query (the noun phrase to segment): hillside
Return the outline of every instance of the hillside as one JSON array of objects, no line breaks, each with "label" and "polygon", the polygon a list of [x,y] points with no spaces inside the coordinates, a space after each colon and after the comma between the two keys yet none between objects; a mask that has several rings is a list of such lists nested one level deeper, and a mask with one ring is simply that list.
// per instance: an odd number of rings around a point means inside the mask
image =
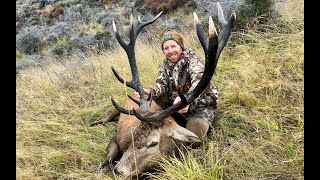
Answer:
[{"label": "hillside", "polygon": [[[168,16],[163,16],[159,21],[159,26],[161,30],[157,29],[151,30],[153,34],[158,33],[162,30],[169,28],[192,28],[192,22],[184,23],[181,17],[190,15],[195,9],[199,13],[206,12],[214,17],[217,13],[214,10],[214,2],[186,0],[166,0],[162,1],[144,0],[132,0],[128,1],[120,0],[63,0],[59,1],[55,0],[16,0],[16,55],[17,71],[31,65],[44,65],[51,61],[77,55],[85,56],[89,51],[102,51],[114,48],[117,44],[112,32],[111,25],[112,20],[116,21],[121,25],[128,26],[131,13],[136,17],[139,15],[144,19],[148,19],[162,10]],[[231,8],[240,8],[243,3],[241,0],[231,2],[225,1],[221,2],[227,11]]]},{"label": "hillside", "polygon": [[[115,11],[124,13],[132,11],[126,6],[134,7],[136,1],[46,1],[27,1],[17,0],[17,22],[30,11],[42,10],[59,13],[57,4],[63,3],[63,15],[53,16],[50,22],[44,24],[47,16],[43,16],[43,20],[37,20],[37,15],[30,13],[21,26],[17,23],[17,56],[16,60],[19,71],[16,76],[16,179],[119,179],[107,170],[101,171],[97,168],[106,155],[105,148],[115,133],[115,126],[111,124],[89,127],[89,123],[106,118],[113,108],[110,99],[111,94],[119,104],[133,91],[119,83],[110,70],[113,65],[124,79],[130,79],[131,75],[126,54],[116,41],[103,23],[110,23],[110,19],[116,19],[120,33],[125,33],[128,25],[129,15],[121,16],[117,13],[109,13]],[[161,163],[162,171],[148,175],[156,179],[180,179],[184,180],[217,179],[304,179],[304,2],[300,0],[288,0],[271,4],[270,11],[256,11],[259,16],[249,16],[250,12],[237,10],[237,24],[226,47],[222,53],[213,80],[219,92],[218,113],[215,120],[214,128],[210,133],[205,145],[184,155],[181,160],[173,159]],[[191,47],[202,59],[203,51],[196,36],[189,10],[193,8],[198,12],[201,5],[195,7],[187,2],[184,6],[166,14],[158,21],[145,29],[138,37],[136,48],[137,61],[143,87],[152,84],[157,75],[157,69],[164,58],[159,46],[159,36],[169,26],[179,29],[185,38],[186,46]],[[147,19],[152,16],[153,11],[139,11],[135,9],[133,13],[136,19],[140,13],[142,19]],[[207,25],[208,15],[203,11],[198,13],[203,26]],[[100,41],[93,40],[99,37],[97,33],[102,35]],[[53,54],[53,48],[62,54]],[[110,12],[105,11],[109,6]],[[103,41],[110,43],[106,45]]]}]

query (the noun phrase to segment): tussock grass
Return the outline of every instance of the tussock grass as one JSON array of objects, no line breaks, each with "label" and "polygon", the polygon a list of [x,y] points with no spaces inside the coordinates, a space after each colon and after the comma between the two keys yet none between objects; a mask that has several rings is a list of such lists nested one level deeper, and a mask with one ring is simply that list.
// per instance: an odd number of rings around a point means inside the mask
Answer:
[{"label": "tussock grass", "polygon": [[[262,33],[251,30],[244,32],[234,32],[232,36],[237,37],[236,41],[232,39],[221,55],[213,80],[218,89],[220,97],[218,105],[218,111],[214,127],[205,143],[201,148],[182,154],[180,159],[174,158],[161,162],[162,170],[154,176],[149,175],[155,179],[304,179],[304,85],[304,36],[301,24],[301,14],[291,11],[297,14],[298,18],[292,18],[287,21],[296,23],[280,24],[281,28],[271,28]],[[112,179],[112,172],[98,170],[99,163],[106,157],[105,148],[109,141],[115,133],[115,126],[107,124],[102,126],[89,127],[90,123],[105,118],[113,108],[109,99],[111,95],[120,105],[132,91],[117,81],[111,71],[112,65],[125,80],[132,79],[126,54],[119,46],[116,49],[100,54],[94,52],[87,57],[75,57],[62,62],[53,62],[45,67],[31,67],[20,72],[16,79],[16,169],[17,179]],[[136,52],[142,85],[146,86],[153,83],[157,75],[158,66],[162,62],[163,56],[156,38],[148,38],[138,37]],[[199,57],[203,57],[203,53],[196,39],[194,32],[183,31],[187,46],[195,50]],[[291,31],[283,31],[284,26],[289,26]],[[301,1],[289,1],[291,2],[302,3]],[[285,14],[281,20],[285,22]]]}]

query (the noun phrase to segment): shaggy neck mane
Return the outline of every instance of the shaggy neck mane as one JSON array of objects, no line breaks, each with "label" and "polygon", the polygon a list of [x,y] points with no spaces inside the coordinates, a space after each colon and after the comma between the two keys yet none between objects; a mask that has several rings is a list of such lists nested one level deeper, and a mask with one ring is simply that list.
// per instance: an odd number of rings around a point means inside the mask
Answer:
[{"label": "shaggy neck mane", "polygon": [[134,140],[135,146],[139,149],[140,149],[145,146],[146,146],[147,142],[147,139],[150,133],[153,129],[158,128],[158,126],[155,126],[148,122],[144,122],[142,120],[138,128],[136,129],[134,133]]}]

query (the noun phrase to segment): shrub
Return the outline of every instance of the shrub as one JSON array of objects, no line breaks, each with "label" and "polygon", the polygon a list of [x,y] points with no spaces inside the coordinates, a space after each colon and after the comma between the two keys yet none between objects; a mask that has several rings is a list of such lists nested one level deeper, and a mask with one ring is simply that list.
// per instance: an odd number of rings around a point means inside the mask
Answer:
[{"label": "shrub", "polygon": [[235,29],[243,29],[243,27],[249,27],[253,28],[260,24],[266,24],[269,19],[270,19],[272,10],[273,2],[272,0],[246,0],[246,4],[249,5],[244,8],[241,9],[237,15],[237,20],[235,25]]},{"label": "shrub", "polygon": [[41,39],[33,33],[31,32],[30,32],[23,37],[22,36],[20,47],[23,53],[30,55],[36,53],[38,53],[41,45],[42,45]]},{"label": "shrub", "polygon": [[[217,1],[199,0],[196,1],[197,11],[200,12],[204,12],[204,13],[213,17],[216,17],[217,15],[217,8],[216,3]],[[229,17],[230,12],[231,14],[231,10],[239,11],[238,10],[245,4],[245,0],[221,0],[219,1],[220,5],[221,5],[226,17]],[[238,21],[238,18],[237,19]]]},{"label": "shrub", "polygon": [[144,0],[146,8],[152,12],[153,14],[157,14],[161,11],[164,11],[165,13],[169,13],[184,5],[190,1],[191,0],[163,0],[159,1],[149,0]]},{"label": "shrub", "polygon": [[53,22],[55,22],[58,18],[60,15],[64,14],[64,4],[60,3],[56,5],[48,14],[48,18],[47,23],[49,24],[53,24]]},{"label": "shrub", "polygon": [[112,39],[112,36],[110,32],[109,31],[105,31],[103,32],[97,32],[94,36],[95,39],[98,40],[98,49],[101,50],[105,49],[106,48],[110,47],[110,39]]},{"label": "shrub", "polygon": [[72,48],[71,46],[67,45],[60,45],[59,47],[59,45],[55,47],[51,50],[51,53],[57,56],[61,57],[66,56],[71,54]]}]

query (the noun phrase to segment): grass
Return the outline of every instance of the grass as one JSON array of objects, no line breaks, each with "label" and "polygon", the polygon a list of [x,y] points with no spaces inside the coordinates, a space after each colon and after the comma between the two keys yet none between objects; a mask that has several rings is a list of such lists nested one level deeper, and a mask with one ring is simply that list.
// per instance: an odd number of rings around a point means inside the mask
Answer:
[{"label": "grass", "polygon": [[[163,170],[151,176],[155,179],[304,179],[304,49],[303,16],[300,8],[289,11],[287,7],[298,7],[290,5],[283,9],[282,15],[277,19],[263,32],[248,30],[244,32],[233,32],[230,42],[222,53],[213,80],[218,89],[220,97],[218,105],[219,109],[214,127],[203,147],[189,151],[180,158],[164,159],[160,165]],[[126,55],[120,47],[113,50],[99,54],[94,52],[87,57],[71,58],[64,61],[53,62],[44,67],[31,67],[20,72],[16,79],[16,179],[113,179],[112,173],[98,170],[98,165],[106,158],[105,149],[109,141],[115,133],[116,128],[112,125],[88,127],[91,122],[105,118],[113,109],[110,99],[111,95],[120,105],[132,91],[117,81],[110,69],[112,65],[126,81],[132,78]],[[142,85],[146,86],[152,83],[156,77],[158,67],[162,62],[163,57],[156,38],[144,38],[139,36],[136,47],[136,54]],[[203,53],[196,39],[194,32],[183,31],[187,46],[195,50],[199,57],[203,57]],[[289,2],[300,4],[304,2],[296,0]]]},{"label": "grass", "polygon": [[[112,52],[108,52],[100,55],[93,53],[87,60],[79,59],[72,59],[68,60],[64,63],[55,62],[44,68],[31,68],[20,73],[17,77],[16,99],[17,103],[16,147],[17,155],[16,159],[17,171],[17,179],[85,178],[94,179],[98,177],[103,179],[111,177],[97,170],[99,164],[105,157],[105,149],[110,139],[115,133],[115,127],[111,125],[89,127],[89,124],[95,121],[106,117],[113,108],[110,99],[111,94],[117,102],[121,103],[125,100],[126,94],[133,92],[117,81],[111,71],[111,65],[115,65],[115,69],[121,74],[123,78],[129,80],[131,75],[126,55],[123,50],[117,49]],[[142,84],[150,84],[155,77],[159,62],[157,63],[151,62],[146,62],[146,66],[142,68]],[[137,50],[137,58],[142,59],[149,59],[157,54],[144,53],[144,49],[150,48],[153,45]],[[144,46],[144,42],[140,42],[139,46]],[[148,76],[153,73],[155,76]],[[142,66],[141,61],[138,66]]]}]

